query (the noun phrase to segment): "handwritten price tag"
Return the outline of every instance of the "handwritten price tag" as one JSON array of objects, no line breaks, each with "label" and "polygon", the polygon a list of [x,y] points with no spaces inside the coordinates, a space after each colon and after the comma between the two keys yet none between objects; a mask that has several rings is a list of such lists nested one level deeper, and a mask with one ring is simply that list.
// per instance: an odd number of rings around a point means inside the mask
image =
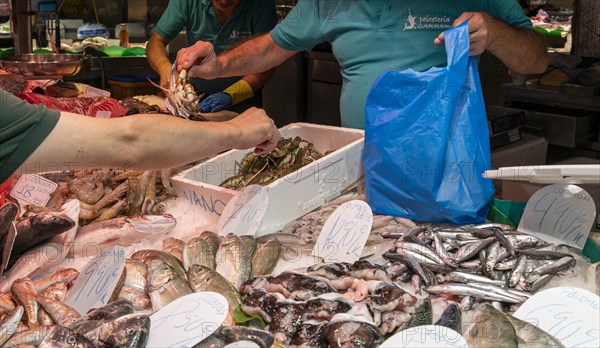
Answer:
[{"label": "handwritten price tag", "polygon": [[24,205],[27,204],[32,204],[40,206],[45,206],[49,199],[51,194],[57,187],[56,183],[36,174],[25,174],[20,177],[18,181],[11,191],[10,196],[18,200],[20,204]]},{"label": "handwritten price tag", "polygon": [[205,339],[218,329],[225,319],[228,312],[228,303],[226,299],[223,295],[213,292],[200,292],[188,295],[178,299],[170,303],[155,313],[150,317],[151,321],[151,328],[147,347],[192,347]]},{"label": "handwritten price tag", "polygon": [[380,347],[382,348],[421,347],[425,348],[448,347],[457,347],[466,348],[468,347],[467,343],[462,335],[454,330],[443,326],[433,325],[425,325],[408,329],[400,332],[387,339]]},{"label": "handwritten price tag", "polygon": [[566,347],[600,347],[600,297],[586,290],[572,287],[558,287],[539,292],[526,301],[515,313],[515,317],[533,324],[556,338]]},{"label": "handwritten price tag", "polygon": [[358,200],[353,200],[343,204],[334,211],[325,223],[313,250],[312,255],[316,257],[322,257],[325,263],[332,262],[353,262],[358,261],[370,233],[373,221],[371,208],[366,202]]},{"label": "handwritten price tag", "polygon": [[80,313],[87,313],[90,309],[102,306],[107,304],[116,286],[123,271],[125,262],[125,249],[121,246],[117,245],[106,251],[104,251],[89,262],[75,282],[65,302],[68,305],[72,307]]},{"label": "handwritten price tag", "polygon": [[228,202],[218,222],[217,227],[218,233],[223,236],[229,233],[233,233],[238,236],[247,235],[254,235],[258,229],[266,212],[268,204],[268,193],[262,186],[256,185],[249,185],[243,189]]},{"label": "handwritten price tag", "polygon": [[592,197],[584,190],[576,185],[561,185],[557,184],[545,187],[536,192],[528,202],[518,228],[520,232],[528,233],[554,244],[566,244],[581,249],[583,248],[595,220],[596,210]]}]

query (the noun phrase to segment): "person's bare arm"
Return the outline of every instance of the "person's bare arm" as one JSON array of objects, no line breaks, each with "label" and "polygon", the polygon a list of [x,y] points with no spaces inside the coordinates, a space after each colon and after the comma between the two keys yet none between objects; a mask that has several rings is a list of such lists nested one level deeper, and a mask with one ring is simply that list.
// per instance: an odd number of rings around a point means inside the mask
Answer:
[{"label": "person's bare arm", "polygon": [[262,109],[252,108],[229,121],[223,122],[203,122],[189,121],[167,115],[137,115],[111,119],[99,119],[63,112],[55,128],[42,143],[22,165],[20,170],[24,172],[34,172],[40,168],[46,168],[49,163],[68,169],[98,167],[156,169],[173,167],[189,163],[231,148],[246,149],[256,146],[255,152],[263,155],[269,153],[276,145],[280,137],[279,133],[273,122]]},{"label": "person's bare arm", "polygon": [[187,69],[189,76],[210,79],[221,77],[239,76],[264,72],[279,65],[296,53],[296,51],[290,51],[282,48],[276,44],[268,33],[247,41],[223,53],[217,57],[214,51],[212,44],[200,41],[190,47],[183,49],[178,52],[176,61],[178,70]]},{"label": "person's bare arm", "polygon": [[146,53],[149,64],[159,76],[161,86],[168,88],[169,86],[172,64],[168,57],[166,46],[171,42],[155,32],[150,38],[146,47]]},{"label": "person's bare arm", "polygon": [[[534,31],[529,29],[520,29],[512,27],[506,23],[485,13],[477,12],[478,13],[466,12],[454,21],[454,27],[468,20],[470,36],[471,55],[481,55],[486,49],[497,57],[512,71],[520,74],[541,73],[546,70],[548,62],[548,55],[545,44],[542,37]],[[435,39],[434,44],[443,45],[443,33]]]},{"label": "person's bare arm", "polygon": [[266,82],[271,79],[275,72],[276,68],[273,68],[261,73],[253,74],[244,76],[242,79],[248,83],[252,89],[255,94],[259,89],[263,87]]}]

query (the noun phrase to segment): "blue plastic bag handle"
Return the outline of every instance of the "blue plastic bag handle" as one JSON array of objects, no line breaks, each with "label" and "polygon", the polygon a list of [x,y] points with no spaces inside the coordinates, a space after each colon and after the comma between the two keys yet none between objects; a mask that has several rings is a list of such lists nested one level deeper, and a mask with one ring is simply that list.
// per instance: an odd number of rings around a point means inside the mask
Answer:
[{"label": "blue plastic bag handle", "polygon": [[466,74],[470,51],[469,36],[468,22],[465,22],[456,27],[444,31],[444,38],[447,56],[447,70],[454,72],[448,75],[454,79],[458,79],[462,83],[464,80]]}]

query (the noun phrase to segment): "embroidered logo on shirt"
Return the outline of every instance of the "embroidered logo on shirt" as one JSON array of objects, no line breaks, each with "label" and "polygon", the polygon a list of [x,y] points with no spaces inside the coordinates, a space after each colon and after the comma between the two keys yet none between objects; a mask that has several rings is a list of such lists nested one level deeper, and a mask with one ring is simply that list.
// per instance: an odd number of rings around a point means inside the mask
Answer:
[{"label": "embroidered logo on shirt", "polygon": [[234,29],[233,29],[230,35],[230,38],[236,39],[243,38],[248,38],[252,36],[253,34],[250,32],[240,32]]},{"label": "embroidered logo on shirt", "polygon": [[406,21],[405,19],[404,31],[408,30],[427,29],[447,29],[452,27],[452,21],[450,17],[444,16],[439,17],[427,15],[418,17],[412,15],[410,9],[408,9],[408,15]]}]

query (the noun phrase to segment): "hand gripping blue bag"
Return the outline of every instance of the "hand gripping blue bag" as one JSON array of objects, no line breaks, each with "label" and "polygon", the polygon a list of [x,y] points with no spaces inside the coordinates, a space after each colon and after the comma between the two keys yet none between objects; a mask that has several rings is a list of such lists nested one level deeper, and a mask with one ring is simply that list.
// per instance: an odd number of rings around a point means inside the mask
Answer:
[{"label": "hand gripping blue bag", "polygon": [[369,93],[366,104],[366,116],[364,162],[367,200],[374,212],[430,222],[450,222],[459,224],[478,223],[485,221],[488,207],[494,192],[492,180],[482,178],[482,173],[490,167],[490,152],[487,120],[475,56],[469,58],[469,35],[467,23],[445,31],[445,43],[448,63],[446,68],[435,67],[425,72],[416,72],[410,69],[402,72],[388,71],[378,78]]}]

